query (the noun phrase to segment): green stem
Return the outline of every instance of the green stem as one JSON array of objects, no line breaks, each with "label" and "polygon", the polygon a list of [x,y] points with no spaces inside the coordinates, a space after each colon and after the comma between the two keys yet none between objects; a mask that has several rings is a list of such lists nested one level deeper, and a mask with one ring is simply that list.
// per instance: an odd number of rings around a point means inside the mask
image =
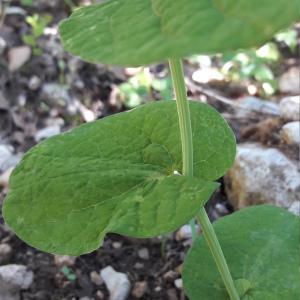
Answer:
[{"label": "green stem", "polygon": [[[180,59],[170,59],[169,61],[175,94],[179,119],[180,130],[182,145],[183,169],[183,175],[189,177],[193,178],[193,140],[189,106],[186,91],[182,64]],[[202,207],[197,217],[203,231],[204,236],[206,240],[214,259],[222,278],[231,300],[240,300],[239,296],[235,288],[233,280],[217,237],[206,213],[204,207]]]}]

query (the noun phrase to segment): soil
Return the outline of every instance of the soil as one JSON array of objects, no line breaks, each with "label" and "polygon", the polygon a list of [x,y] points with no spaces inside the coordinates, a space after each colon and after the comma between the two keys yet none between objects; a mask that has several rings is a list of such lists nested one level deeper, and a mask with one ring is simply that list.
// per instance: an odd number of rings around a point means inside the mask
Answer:
[{"label": "soil", "polygon": [[[10,49],[22,45],[22,35],[30,30],[22,15],[11,14],[6,17],[0,31],[0,38],[4,39],[7,45],[0,59],[0,141],[13,146],[15,153],[23,153],[36,144],[35,136],[38,130],[63,119],[63,132],[85,121],[85,114],[78,107],[78,98],[84,108],[92,112],[96,119],[125,110],[124,104],[114,97],[115,86],[128,78],[123,69],[85,63],[63,52],[59,40],[50,35],[41,37],[38,42],[43,54],[36,56],[32,56],[25,66],[14,72],[8,70],[8,54]],[[140,282],[146,282],[147,288],[140,299],[182,300],[186,299],[182,290],[174,285],[174,280],[179,279],[183,259],[191,243],[190,239],[177,240],[176,233],[152,239],[139,240],[113,235],[108,235],[102,247],[90,254],[84,255],[66,263],[70,276],[64,272],[63,264],[58,264],[53,255],[40,252],[25,244],[6,227],[1,218],[0,227],[0,244],[7,243],[13,248],[12,254],[6,264],[24,264],[34,272],[34,281],[29,290],[22,292],[22,300],[109,299],[108,291],[103,283],[98,285],[92,282],[90,274],[94,271],[98,272],[103,268],[110,265],[116,270],[127,274],[133,286]],[[227,118],[239,142],[254,141],[279,148],[292,159],[298,159],[297,148],[287,147],[280,142],[278,131],[281,121],[272,118],[268,121],[264,115],[254,114],[252,118],[241,119]],[[46,12],[54,15],[51,25],[55,24],[69,13],[69,8],[60,1],[39,1],[38,5],[25,9],[27,14]],[[222,215],[233,211],[227,199],[222,185],[206,206],[211,219],[214,220]],[[42,89],[50,82],[68,86],[69,101],[62,104],[46,98]],[[218,92],[228,97],[238,98],[244,95],[245,89],[228,85],[217,88]],[[222,113],[234,116],[234,109],[210,97],[206,100]],[[147,248],[150,257],[146,259],[139,258],[139,250]],[[8,188],[4,187],[0,190],[0,205]],[[150,69],[159,72],[167,67],[163,64]],[[190,97],[200,99],[201,95],[189,90]],[[6,107],[1,106],[1,97],[5,99]],[[20,6],[19,1],[12,1],[11,5]],[[215,208],[219,205],[224,208],[222,213]],[[129,299],[138,299],[131,294]],[[291,64],[289,56],[287,64]]]}]

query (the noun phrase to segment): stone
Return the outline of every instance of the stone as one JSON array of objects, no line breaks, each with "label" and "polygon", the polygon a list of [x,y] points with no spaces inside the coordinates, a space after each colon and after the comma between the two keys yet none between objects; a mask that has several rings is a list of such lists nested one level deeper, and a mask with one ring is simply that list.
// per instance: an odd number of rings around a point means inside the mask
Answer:
[{"label": "stone", "polygon": [[0,173],[4,172],[10,168],[15,167],[16,165],[20,160],[22,156],[21,154],[17,155],[14,155],[13,153],[13,149],[11,146],[5,145],[1,145],[0,143]]},{"label": "stone", "polygon": [[225,187],[228,197],[229,202],[237,209],[252,205],[264,203],[270,203],[281,207],[288,208],[295,202],[300,201],[300,174],[297,165],[278,150],[274,148],[265,148],[258,144],[242,144],[238,145],[235,163],[225,176]]},{"label": "stone", "polygon": [[289,206],[289,211],[294,214],[300,216],[300,201],[295,201],[297,202],[292,203],[290,207]]},{"label": "stone", "polygon": [[61,267],[65,266],[70,267],[74,266],[76,259],[76,257],[74,257],[66,255],[54,255],[54,262],[56,266]]},{"label": "stone", "polygon": [[0,55],[2,55],[6,49],[7,48],[7,44],[5,40],[5,38],[4,40],[1,36],[0,38]]},{"label": "stone", "polygon": [[280,92],[284,93],[289,94],[295,95],[300,94],[300,70],[298,67],[295,67],[291,68],[280,77],[279,82],[279,88]]},{"label": "stone", "polygon": [[24,46],[20,46],[12,48],[8,51],[8,67],[11,72],[13,72],[19,69],[20,68],[30,59],[31,55],[31,49],[29,46],[23,45]]},{"label": "stone", "polygon": [[147,248],[143,248],[138,250],[138,254],[139,258],[143,259],[144,260],[149,260],[150,256],[149,251]]},{"label": "stone", "polygon": [[98,290],[96,293],[96,299],[99,300],[104,300],[104,296],[105,297],[102,291]]},{"label": "stone", "polygon": [[33,276],[34,278],[33,272],[28,270],[26,266],[20,265],[6,265],[0,267],[0,300],[20,300],[20,291],[28,289],[31,285],[33,281]]},{"label": "stone", "polygon": [[11,167],[9,168],[0,175],[0,186],[6,188],[4,187],[8,187],[9,179],[11,174],[14,169],[15,168]]},{"label": "stone", "polygon": [[58,125],[54,125],[52,126],[46,127],[38,131],[37,132],[35,135],[35,141],[38,142],[39,142],[50,137],[57,135],[61,132],[60,126]]},{"label": "stone", "polygon": [[42,81],[38,76],[35,75],[31,77],[28,84],[29,89],[35,91],[39,89],[41,85]]},{"label": "stone", "polygon": [[266,100],[261,99],[256,97],[251,97],[247,96],[240,99],[240,100],[236,101],[237,104],[243,107],[244,108],[238,107],[236,108],[236,112],[238,117],[248,117],[251,113],[256,112],[267,114],[273,116],[279,116],[279,105],[276,103]]},{"label": "stone", "polygon": [[9,147],[5,145],[0,145],[0,172],[3,172],[5,169],[4,165],[9,158],[11,158],[12,154],[12,149]]},{"label": "stone", "polygon": [[49,104],[47,105],[54,106],[58,106],[64,108],[65,108],[72,102],[69,94],[66,87],[62,85],[55,83],[48,83],[43,85],[40,97],[42,97],[40,98]]},{"label": "stone", "polygon": [[104,281],[110,294],[109,300],[126,300],[130,292],[131,286],[130,282],[127,275],[123,273],[117,272],[110,266],[107,267],[101,270],[100,274]]},{"label": "stone", "polygon": [[279,110],[281,118],[288,121],[299,121],[300,119],[300,94],[299,96],[287,97],[282,99],[279,104]]},{"label": "stone", "polygon": [[182,289],[183,287],[183,282],[181,278],[179,278],[175,280],[174,283],[175,287],[178,289]]},{"label": "stone", "polygon": [[300,143],[300,122],[298,121],[294,121],[296,122],[290,122],[284,125],[280,133],[283,142],[289,145],[299,145]]},{"label": "stone", "polygon": [[[182,240],[191,239],[192,237],[192,233],[191,226],[187,224],[185,225],[184,225],[177,231],[175,235],[175,239],[178,241]],[[196,226],[196,231],[200,230],[199,229],[199,227],[197,224]]]},{"label": "stone", "polygon": [[94,283],[96,286],[100,286],[104,283],[103,280],[98,272],[94,271],[93,270],[90,274],[90,278],[92,283]]},{"label": "stone", "polygon": [[176,279],[177,279],[179,275],[176,271],[172,270],[170,270],[163,275],[164,280],[166,280],[168,282],[172,282]]},{"label": "stone", "polygon": [[142,298],[145,294],[147,292],[148,286],[147,282],[143,281],[144,282],[136,282],[134,285],[132,292],[132,296],[133,296],[138,299]]},{"label": "stone", "polygon": [[0,244],[0,265],[3,265],[8,263],[11,257],[12,253],[12,249],[10,245],[8,244],[2,243],[4,244]]}]

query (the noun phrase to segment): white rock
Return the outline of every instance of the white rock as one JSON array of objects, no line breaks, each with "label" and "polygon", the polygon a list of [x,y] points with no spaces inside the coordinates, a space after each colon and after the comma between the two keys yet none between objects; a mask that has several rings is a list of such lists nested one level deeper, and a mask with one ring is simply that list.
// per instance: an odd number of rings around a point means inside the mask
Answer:
[{"label": "white rock", "polygon": [[237,101],[237,105],[238,104],[244,107],[245,108],[236,107],[236,112],[239,117],[246,117],[250,114],[254,112],[259,112],[275,116],[279,116],[279,108],[278,104],[267,100],[263,100],[255,97],[246,96],[248,97],[244,97]]},{"label": "white rock", "polygon": [[[187,225],[182,226],[176,233],[175,235],[175,239],[178,241],[187,239],[191,239],[192,237],[192,231],[191,226],[187,224]],[[200,230],[199,229],[199,227],[197,224],[196,226],[196,231]]]},{"label": "white rock", "polygon": [[238,148],[236,160],[233,166],[225,176],[225,186],[229,200],[236,208],[241,208],[249,205],[263,203],[271,203],[283,207],[288,208],[296,201],[300,201],[300,174],[296,164],[287,158],[286,156],[276,149],[270,148],[264,148],[257,144],[240,144]]},{"label": "white rock", "polygon": [[41,93],[41,99],[47,102],[49,105],[54,106],[65,107],[69,105],[72,102],[66,86],[54,83],[48,83],[43,85]]},{"label": "white rock", "polygon": [[293,145],[295,144],[298,145],[300,144],[300,122],[298,121],[294,121],[296,122],[290,122],[286,124],[283,126],[280,134],[282,139],[286,144]]},{"label": "white rock", "polygon": [[295,95],[300,94],[300,70],[298,67],[294,67],[290,69],[285,73],[283,74],[279,80],[279,90],[283,93],[285,93]]},{"label": "white rock", "polygon": [[2,175],[0,175],[0,186],[5,187],[7,187],[9,182],[10,174],[11,176],[12,172],[14,169],[15,168],[11,167],[9,168],[5,171],[4,171]]},{"label": "white rock", "polygon": [[183,282],[181,278],[178,279],[177,278],[174,282],[175,287],[176,285],[176,288],[181,289],[183,288]]},{"label": "white rock", "polygon": [[0,267],[0,300],[20,300],[20,290],[29,288],[33,281],[33,272],[27,270],[27,267],[22,265],[8,265]]},{"label": "white rock", "polygon": [[300,216],[300,201],[296,201],[291,204],[291,205],[288,209],[290,212],[296,215]]},{"label": "white rock", "polygon": [[287,97],[282,99],[279,105],[279,109],[281,118],[282,118],[289,121],[296,121],[300,120],[300,94],[299,96]]},{"label": "white rock", "polygon": [[35,140],[36,142],[40,142],[42,140],[56,135],[60,133],[60,126],[58,125],[53,125],[55,126],[50,126],[42,129],[37,132],[35,136]]},{"label": "white rock", "polygon": [[22,156],[21,154],[17,155],[14,155],[13,152],[13,148],[10,146],[4,145],[0,145],[0,173],[3,172],[4,172],[10,168],[15,167],[16,165],[20,160]]},{"label": "white rock", "polygon": [[10,49],[8,53],[8,67],[11,72],[13,72],[17,70],[21,67],[30,59],[31,55],[31,48],[28,46],[24,45],[24,46],[15,47]]},{"label": "white rock", "polygon": [[0,38],[0,54],[1,56],[4,52],[7,46],[7,44],[5,40],[1,37]]},{"label": "white rock", "polygon": [[13,153],[12,155],[12,148],[8,146],[4,145],[0,145],[0,173],[2,170],[3,172],[5,168],[4,165],[8,159],[12,157]]},{"label": "white rock", "polygon": [[143,248],[139,250],[138,251],[138,255],[141,259],[145,260],[149,260],[150,256],[149,251],[147,248]]},{"label": "white rock", "polygon": [[103,269],[102,269],[100,273],[109,291],[110,295],[110,296],[109,300],[126,300],[130,292],[131,286],[130,282],[127,275],[122,273],[117,272],[110,266],[107,267]]},{"label": "white rock", "polygon": [[70,267],[74,266],[76,259],[76,257],[65,255],[54,255],[54,262],[56,266],[61,267],[65,266]]}]

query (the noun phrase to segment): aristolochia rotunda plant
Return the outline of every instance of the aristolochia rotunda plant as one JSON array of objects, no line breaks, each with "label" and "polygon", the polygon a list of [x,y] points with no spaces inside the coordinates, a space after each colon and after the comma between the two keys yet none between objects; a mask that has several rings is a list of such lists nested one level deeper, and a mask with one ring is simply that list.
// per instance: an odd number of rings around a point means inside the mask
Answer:
[{"label": "aristolochia rotunda plant", "polygon": [[25,242],[41,250],[57,254],[80,255],[97,249],[109,231],[132,237],[151,237],[175,230],[195,217],[199,222],[204,233],[194,241],[185,261],[183,275],[185,291],[191,300],[245,299],[250,300],[299,300],[299,219],[286,211],[272,206],[258,206],[247,208],[219,220],[212,226],[204,209],[204,205],[218,185],[215,181],[222,176],[231,165],[235,156],[235,139],[233,133],[221,116],[211,106],[187,100],[181,61],[182,57],[196,53],[205,54],[258,46],[267,41],[273,34],[299,20],[299,0],[112,0],[78,9],[60,25],[61,39],[66,50],[86,61],[127,66],[138,66],[168,60],[172,75],[176,101],[155,102],[91,123],[80,126],[69,132],[48,139],[30,150],[13,172],[10,181],[10,189],[4,204],[3,211],[6,222]]}]

